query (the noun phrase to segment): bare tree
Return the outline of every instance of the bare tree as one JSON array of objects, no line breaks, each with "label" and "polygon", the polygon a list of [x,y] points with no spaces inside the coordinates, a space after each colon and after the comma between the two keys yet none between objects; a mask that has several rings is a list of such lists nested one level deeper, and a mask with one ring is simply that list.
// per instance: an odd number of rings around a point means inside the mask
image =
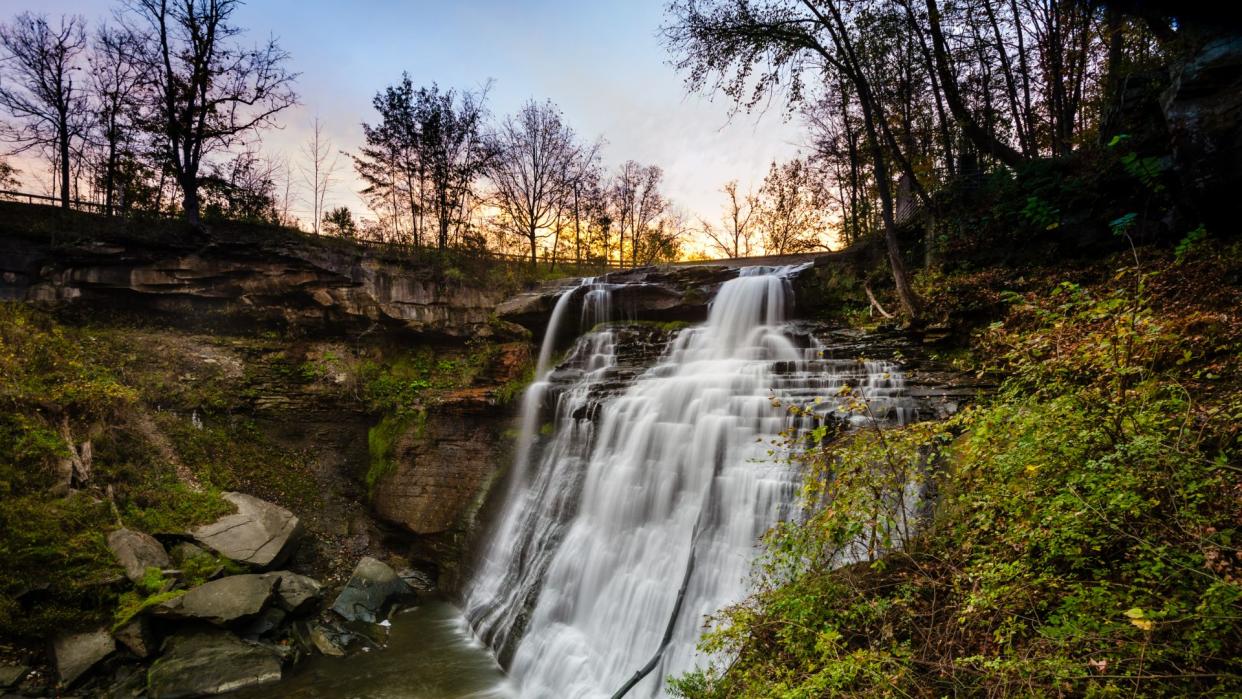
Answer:
[{"label": "bare tree", "polygon": [[145,106],[145,115],[151,129],[161,134],[162,144],[182,194],[182,206],[187,220],[197,228],[203,228],[199,197],[199,174],[206,158],[214,151],[230,148],[257,129],[273,125],[273,116],[297,103],[293,85],[296,76],[285,68],[289,55],[272,39],[251,49],[242,46],[235,40],[242,30],[229,22],[240,0],[126,0],[130,19],[144,26],[143,61],[152,97]]},{"label": "bare tree", "polygon": [[59,170],[59,194],[62,208],[69,208],[70,196],[73,142],[81,138],[87,126],[86,92],[73,81],[80,57],[86,46],[84,22],[80,17],[61,17],[58,26],[53,26],[45,15],[22,13],[9,25],[0,25],[0,63],[10,79],[0,83],[0,105],[16,119],[19,124],[7,126],[3,133],[5,138],[17,144],[16,153],[36,148],[51,149],[51,159]]},{"label": "bare tree", "polygon": [[325,200],[339,164],[330,141],[323,134],[323,127],[317,116],[313,121],[311,135],[302,150],[306,162],[301,167],[304,184],[309,189],[312,219],[312,231],[319,235],[325,207]]},{"label": "bare tree", "polygon": [[135,60],[139,49],[136,37],[125,30],[103,26],[96,33],[92,53],[88,60],[91,68],[92,89],[97,121],[96,128],[99,144],[103,151],[100,157],[100,185],[103,190],[105,213],[112,216],[116,204],[119,172],[122,159],[127,156],[137,128],[135,121],[140,103],[139,92],[144,80],[140,62]]},{"label": "bare tree", "polygon": [[738,181],[732,180],[724,185],[721,191],[728,197],[721,222],[723,226],[718,231],[710,222],[702,221],[702,229],[715,248],[727,257],[736,258],[751,254],[755,231],[751,224],[756,208],[756,199],[752,194],[738,195]]},{"label": "bare tree", "polygon": [[621,166],[614,177],[611,191],[614,213],[612,220],[617,232],[618,262],[624,263],[626,234],[629,233],[631,264],[637,265],[644,245],[644,238],[652,232],[652,225],[667,208],[668,202],[659,191],[663,177],[663,170],[657,166],[644,166],[630,159]]},{"label": "bare tree", "polygon": [[573,170],[580,153],[573,130],[565,123],[560,112],[551,102],[539,103],[531,101],[502,123],[494,137],[495,156],[486,172],[496,188],[496,203],[514,234],[524,239],[528,246],[532,267],[537,264],[539,240],[557,224],[565,201],[572,195]]}]

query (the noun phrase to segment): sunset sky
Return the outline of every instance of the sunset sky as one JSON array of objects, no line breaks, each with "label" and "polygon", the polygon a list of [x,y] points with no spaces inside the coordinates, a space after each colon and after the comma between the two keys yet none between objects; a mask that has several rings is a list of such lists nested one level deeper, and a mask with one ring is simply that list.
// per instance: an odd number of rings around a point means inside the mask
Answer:
[{"label": "sunset sky", "polygon": [[[685,94],[682,78],[670,65],[657,31],[664,20],[664,0],[459,0],[451,2],[252,0],[235,14],[236,23],[248,29],[247,40],[258,41],[272,33],[292,56],[292,68],[298,72],[302,106],[283,115],[284,130],[264,134],[265,149],[296,156],[314,116],[318,114],[335,146],[348,151],[361,142],[360,121],[373,120],[370,97],[408,70],[416,85],[437,82],[443,87],[472,88],[495,79],[489,106],[496,117],[513,112],[528,98],[553,100],[581,136],[608,140],[602,156],[611,168],[630,158],[665,168],[667,195],[692,215],[717,220],[724,200],[718,189],[729,179],[738,178],[744,189],[758,184],[772,159],[794,156],[802,139],[800,124],[786,122],[778,105],[767,114],[730,117],[727,99]],[[109,16],[116,3],[108,0],[0,0],[4,21],[24,10],[83,15],[92,27]],[[365,213],[351,168],[343,157],[338,182],[329,196],[329,205],[347,205]]]}]

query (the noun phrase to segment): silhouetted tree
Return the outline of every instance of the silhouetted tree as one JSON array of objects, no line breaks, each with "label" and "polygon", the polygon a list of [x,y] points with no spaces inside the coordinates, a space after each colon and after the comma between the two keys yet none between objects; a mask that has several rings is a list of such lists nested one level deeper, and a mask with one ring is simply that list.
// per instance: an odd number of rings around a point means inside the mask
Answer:
[{"label": "silhouetted tree", "polygon": [[652,232],[652,225],[667,208],[669,204],[660,191],[663,178],[663,170],[655,165],[644,166],[630,159],[618,169],[612,180],[611,195],[613,214],[610,218],[617,235],[618,263],[624,263],[626,234],[629,234],[631,264],[637,265],[640,258],[640,250],[643,246],[643,238]]},{"label": "silhouetted tree", "polygon": [[272,39],[251,49],[243,46],[236,40],[242,30],[229,22],[240,4],[239,0],[127,0],[128,20],[137,26],[130,30],[143,37],[141,57],[149,90],[143,113],[149,129],[159,134],[163,151],[182,193],[182,207],[187,220],[194,226],[202,228],[199,193],[200,173],[209,154],[233,146],[255,130],[272,125],[273,116],[296,103],[293,83],[296,76],[285,68],[289,55]]},{"label": "silhouetted tree", "polygon": [[756,198],[756,225],[762,233],[765,253],[778,255],[805,252],[825,247],[823,236],[826,223],[822,206],[819,202],[805,162],[799,158],[783,164],[773,162]]},{"label": "silhouetted tree", "polygon": [[736,258],[751,254],[755,233],[751,220],[756,212],[756,198],[750,194],[740,195],[738,191],[738,182],[733,180],[726,183],[721,191],[726,195],[727,199],[719,230],[708,221],[702,221],[702,230],[716,250],[727,257]]},{"label": "silhouetted tree", "polygon": [[140,91],[145,82],[141,62],[136,60],[140,49],[137,38],[128,31],[104,26],[97,31],[89,60],[91,71],[93,103],[96,119],[94,140],[102,151],[99,156],[99,185],[104,194],[104,211],[110,216],[116,207],[119,171],[123,159],[134,160],[136,156],[131,144],[140,136],[136,121],[141,101]]},{"label": "silhouetted tree", "polygon": [[565,202],[576,194],[573,188],[574,170],[580,151],[574,132],[564,121],[559,110],[551,102],[537,103],[531,100],[514,115],[506,118],[492,137],[494,155],[486,171],[496,190],[495,203],[511,233],[523,239],[528,248],[532,267],[537,266],[539,240],[551,233],[559,233],[560,216]]},{"label": "silhouetted tree", "polygon": [[17,144],[17,153],[36,148],[50,148],[50,158],[59,171],[59,194],[62,208],[70,207],[71,156],[76,150],[74,142],[81,139],[87,127],[88,113],[82,80],[75,84],[74,73],[80,69],[78,63],[87,44],[83,20],[78,17],[62,17],[54,27],[46,16],[27,13],[20,14],[10,25],[0,25],[0,61],[5,79],[0,80],[0,106],[18,121],[4,130],[3,137]]},{"label": "silhouetted tree", "polygon": [[348,207],[340,206],[325,213],[322,220],[323,230],[329,235],[352,238],[357,235],[358,228]]},{"label": "silhouetted tree", "polygon": [[327,220],[324,210],[327,194],[338,166],[338,162],[330,142],[323,133],[323,128],[318,116],[313,121],[311,135],[302,150],[305,160],[301,168],[304,184],[309,189],[312,219],[312,233],[320,234],[320,224]]}]

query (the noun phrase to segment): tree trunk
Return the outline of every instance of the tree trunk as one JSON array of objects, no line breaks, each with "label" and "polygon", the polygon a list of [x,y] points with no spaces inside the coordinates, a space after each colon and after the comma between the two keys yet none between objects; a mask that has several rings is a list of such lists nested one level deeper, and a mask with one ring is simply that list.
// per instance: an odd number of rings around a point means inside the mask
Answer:
[{"label": "tree trunk", "polygon": [[531,268],[533,272],[537,272],[538,265],[537,248],[537,229],[532,222],[528,234],[531,257]]},{"label": "tree trunk", "polygon": [[71,178],[69,156],[69,136],[66,122],[63,118],[58,133],[60,164],[60,196],[62,209],[70,209],[70,182]]},{"label": "tree trunk", "polygon": [[205,232],[206,228],[202,222],[200,208],[200,203],[198,195],[196,178],[187,178],[182,179],[181,185],[183,190],[183,208],[185,217],[188,223],[197,230]]}]

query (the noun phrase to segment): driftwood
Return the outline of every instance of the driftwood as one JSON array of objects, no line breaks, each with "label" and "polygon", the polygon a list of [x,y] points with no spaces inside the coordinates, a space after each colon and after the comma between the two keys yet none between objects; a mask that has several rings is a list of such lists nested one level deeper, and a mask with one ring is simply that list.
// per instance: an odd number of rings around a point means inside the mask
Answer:
[{"label": "driftwood", "polygon": [[649,661],[641,668],[619,689],[612,695],[611,699],[619,699],[623,697],[658,665],[661,656],[671,640],[683,604],[686,591],[694,570],[695,562],[695,550],[698,540],[699,528],[697,525],[692,539],[690,553],[673,609],[670,615],[661,643]]}]

